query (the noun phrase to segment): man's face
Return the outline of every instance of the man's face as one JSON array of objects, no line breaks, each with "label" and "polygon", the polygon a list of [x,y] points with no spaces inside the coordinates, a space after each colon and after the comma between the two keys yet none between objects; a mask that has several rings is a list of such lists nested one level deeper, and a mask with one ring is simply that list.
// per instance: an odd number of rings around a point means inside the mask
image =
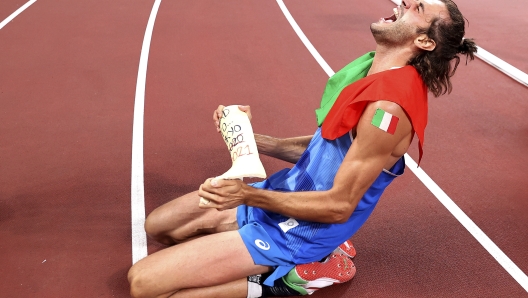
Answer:
[{"label": "man's face", "polygon": [[393,9],[393,15],[386,18],[381,18],[378,22],[371,24],[371,30],[377,43],[385,45],[402,45],[410,43],[418,36],[417,29],[422,28],[427,29],[436,18],[448,17],[448,13],[445,4],[439,0],[403,0],[400,6]]}]

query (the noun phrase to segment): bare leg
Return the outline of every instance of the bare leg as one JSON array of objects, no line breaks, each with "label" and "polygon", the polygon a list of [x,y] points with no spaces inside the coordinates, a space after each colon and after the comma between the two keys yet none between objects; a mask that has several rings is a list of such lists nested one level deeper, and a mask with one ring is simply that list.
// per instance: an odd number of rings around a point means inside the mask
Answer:
[{"label": "bare leg", "polygon": [[171,201],[155,209],[147,218],[145,224],[145,229],[148,235],[154,239],[166,245],[170,245],[187,241],[203,235],[227,231],[232,231],[238,229],[236,221],[236,209],[221,211],[214,209],[203,209],[198,207],[199,199],[197,192],[192,192]]},{"label": "bare leg", "polygon": [[[247,293],[247,288],[241,285],[240,281],[250,275],[260,274],[269,271],[269,267],[254,264],[252,258],[237,231],[230,231],[221,233],[209,235],[161,250],[139,261],[130,269],[128,277],[131,285],[131,296],[136,297],[168,297],[184,289],[202,288],[209,293],[216,289],[211,287],[237,281],[238,286],[231,289],[230,297],[244,297]],[[214,293],[209,297],[223,297],[224,293]],[[183,291],[176,297],[187,297]],[[189,290],[189,298],[194,294]],[[221,290],[226,287],[219,287],[215,290]]]}]

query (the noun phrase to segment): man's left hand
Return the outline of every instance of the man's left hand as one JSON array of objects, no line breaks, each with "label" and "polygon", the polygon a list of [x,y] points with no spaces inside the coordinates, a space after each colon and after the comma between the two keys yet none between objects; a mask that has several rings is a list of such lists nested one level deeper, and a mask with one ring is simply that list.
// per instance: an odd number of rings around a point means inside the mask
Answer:
[{"label": "man's left hand", "polygon": [[247,190],[248,186],[239,179],[228,180],[213,178],[209,178],[199,187],[198,195],[211,202],[206,205],[198,205],[202,208],[215,208],[221,211],[234,208],[245,203],[245,199],[247,194]]}]

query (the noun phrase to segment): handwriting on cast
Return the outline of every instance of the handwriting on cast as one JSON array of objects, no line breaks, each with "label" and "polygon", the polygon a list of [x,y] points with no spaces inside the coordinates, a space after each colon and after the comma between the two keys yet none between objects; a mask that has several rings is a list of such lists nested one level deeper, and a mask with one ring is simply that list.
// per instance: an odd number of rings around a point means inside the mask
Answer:
[{"label": "handwriting on cast", "polygon": [[237,124],[233,124],[233,121],[226,123],[228,121],[227,117],[230,112],[228,108],[224,108],[222,116],[220,120],[221,129],[221,133],[224,140],[231,154],[232,162],[234,162],[238,157],[253,154],[250,150],[249,144],[244,146],[244,137],[241,125]]}]

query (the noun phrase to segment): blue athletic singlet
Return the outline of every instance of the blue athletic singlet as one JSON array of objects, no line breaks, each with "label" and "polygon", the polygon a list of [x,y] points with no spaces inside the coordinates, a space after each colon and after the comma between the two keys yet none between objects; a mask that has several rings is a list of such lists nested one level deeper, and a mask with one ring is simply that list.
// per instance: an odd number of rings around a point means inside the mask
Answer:
[{"label": "blue athletic singlet", "polygon": [[[398,176],[403,174],[405,163],[403,157],[388,171],[383,171],[363,196],[348,221],[342,224],[327,224],[298,220],[265,210],[243,205],[237,208],[237,219],[240,229],[240,233],[245,244],[252,256],[255,264],[270,266],[277,268],[264,284],[272,286],[274,281],[286,274],[297,264],[303,264],[320,260],[329,254],[338,246],[351,237],[365,222],[372,212],[385,188]],[[352,143],[352,136],[348,133],[334,140],[326,140],[321,135],[321,128],[318,128],[306,150],[292,169],[284,169],[274,174],[264,181],[253,184],[252,187],[278,191],[321,191],[328,190],[332,187],[335,176]]]}]

